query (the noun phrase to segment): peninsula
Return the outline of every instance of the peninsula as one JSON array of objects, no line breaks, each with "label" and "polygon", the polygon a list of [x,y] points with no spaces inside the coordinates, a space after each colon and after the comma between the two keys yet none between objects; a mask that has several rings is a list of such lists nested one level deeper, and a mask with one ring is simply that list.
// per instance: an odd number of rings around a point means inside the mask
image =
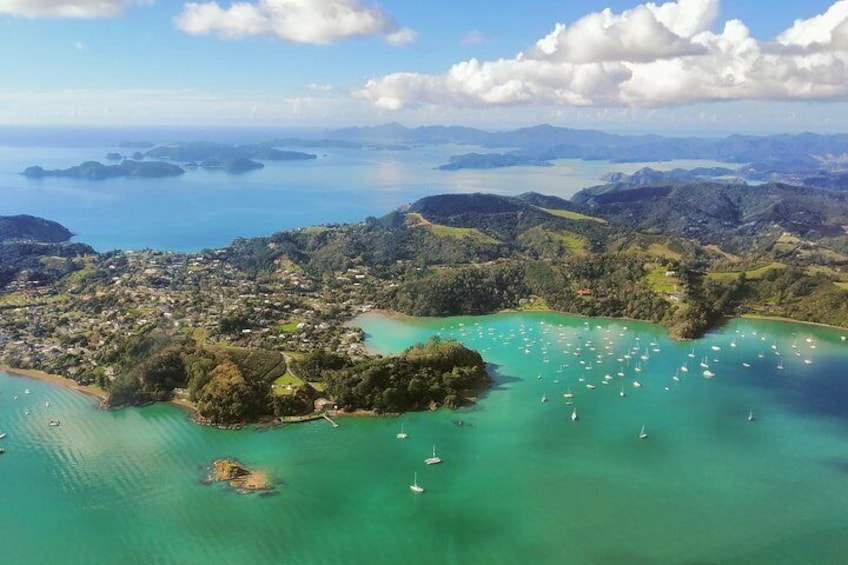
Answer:
[{"label": "peninsula", "polygon": [[[540,308],[590,316],[635,318],[663,324],[677,338],[695,338],[725,317],[753,313],[848,327],[848,234],[848,201],[845,193],[779,184],[748,185],[695,181],[651,184],[614,183],[584,190],[570,201],[534,193],[511,197],[488,194],[458,194],[427,197],[380,217],[354,224],[309,227],[252,239],[238,239],[226,248],[192,253],[114,251],[98,254],[85,244],[48,241],[56,226],[32,218],[0,244],[3,259],[0,281],[0,364],[67,376],[81,384],[95,384],[107,392],[112,406],[176,399],[192,401],[198,421],[220,426],[298,418],[328,407],[345,411],[398,412],[465,405],[490,384],[482,357],[457,343],[437,340],[418,345],[395,357],[376,357],[365,353],[361,331],[345,322],[375,307],[418,316],[481,314],[507,309]],[[21,240],[21,234],[40,239],[43,225],[53,226],[43,241]]]}]

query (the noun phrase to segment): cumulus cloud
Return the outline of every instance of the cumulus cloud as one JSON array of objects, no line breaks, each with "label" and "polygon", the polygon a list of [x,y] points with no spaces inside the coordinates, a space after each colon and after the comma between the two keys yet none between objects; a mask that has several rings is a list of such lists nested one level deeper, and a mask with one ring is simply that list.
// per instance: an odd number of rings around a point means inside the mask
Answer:
[{"label": "cumulus cloud", "polygon": [[533,47],[512,58],[489,61],[468,60],[455,64],[442,74],[396,73],[371,79],[356,94],[380,108],[391,109],[431,105],[470,107],[521,105],[654,107],[726,100],[848,100],[848,0],[837,1],[824,14],[798,21],[771,41],[756,40],[742,21],[729,20],[715,30],[719,9],[719,0],[680,0],[660,4],[649,2],[617,14],[608,9],[585,16],[568,25],[557,23],[552,32],[538,40]]},{"label": "cumulus cloud", "polygon": [[148,3],[129,0],[0,0],[0,14],[4,13],[31,18],[45,17],[88,18],[113,17],[120,14],[132,3]]},{"label": "cumulus cloud", "polygon": [[398,45],[408,43],[415,39],[415,32],[407,28],[401,28],[377,6],[367,7],[358,0],[260,0],[256,2],[234,2],[227,8],[223,8],[216,2],[188,3],[175,19],[178,29],[193,35],[204,35],[213,34],[225,39],[237,39],[258,35],[272,35],[289,42],[313,44],[328,44],[359,36],[383,36],[388,43]]}]

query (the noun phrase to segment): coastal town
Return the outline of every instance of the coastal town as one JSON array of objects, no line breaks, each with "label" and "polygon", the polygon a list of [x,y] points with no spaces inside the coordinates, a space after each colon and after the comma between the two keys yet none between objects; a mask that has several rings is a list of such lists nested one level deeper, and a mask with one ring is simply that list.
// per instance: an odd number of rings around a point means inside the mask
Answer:
[{"label": "coastal town", "polygon": [[298,353],[321,347],[355,357],[363,355],[361,330],[344,324],[358,313],[373,309],[373,297],[382,283],[369,274],[367,267],[352,268],[328,281],[317,281],[291,262],[279,263],[277,270],[255,277],[229,264],[226,250],[214,250],[191,254],[144,250],[114,252],[75,258],[73,273],[52,283],[28,279],[26,272],[5,286],[0,297],[0,364],[21,369],[35,369],[66,376],[84,384],[101,383],[113,377],[115,368],[105,361],[127,338],[157,329],[191,336],[202,343],[239,346]]}]

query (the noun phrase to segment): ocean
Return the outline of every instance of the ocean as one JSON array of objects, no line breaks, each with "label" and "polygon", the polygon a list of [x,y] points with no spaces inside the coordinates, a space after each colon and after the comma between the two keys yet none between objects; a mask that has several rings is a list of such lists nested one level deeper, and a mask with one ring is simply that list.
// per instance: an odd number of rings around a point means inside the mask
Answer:
[{"label": "ocean", "polygon": [[[223,431],[193,425],[183,410],[167,405],[102,412],[86,396],[25,378],[0,375],[0,432],[8,432],[0,462],[0,546],[8,563],[457,563],[797,563],[843,563],[848,550],[848,480],[847,344],[838,330],[767,321],[735,320],[697,342],[671,342],[661,327],[641,323],[579,318],[550,313],[514,313],[479,317],[415,319],[369,314],[358,320],[373,351],[390,354],[435,335],[459,340],[481,351],[495,377],[495,384],[473,407],[375,418],[341,417],[338,429],[323,421],[264,430]],[[226,455],[268,472],[278,484],[274,496],[240,495],[223,486],[201,484],[211,460]],[[424,465],[434,446],[443,463]],[[410,491],[414,473],[425,493]],[[61,427],[47,426],[49,418],[61,419]],[[705,379],[701,362],[715,375]],[[409,438],[396,439],[402,425]]]},{"label": "ocean", "polygon": [[436,168],[454,154],[489,150],[472,146],[448,145],[418,147],[409,151],[291,148],[319,155],[315,161],[264,162],[266,168],[237,175],[203,169],[191,170],[179,177],[159,179],[120,178],[97,181],[56,178],[28,179],[20,173],[32,165],[63,169],[91,160],[105,161],[106,153],[130,154],[137,150],[117,147],[121,141],[148,141],[159,145],[179,141],[210,140],[237,143],[258,142],[279,137],[319,135],[313,131],[208,129],[0,128],[0,215],[29,214],[60,222],[78,235],[74,240],[90,244],[99,251],[114,249],[153,249],[190,252],[226,246],[236,238],[264,236],[282,230],[321,224],[359,222],[370,216],[380,216],[427,195],[461,192],[485,192],[514,195],[530,191],[568,197],[584,187],[600,184],[601,175],[615,171],[633,172],[646,165],[659,169],[719,165],[710,161],[677,161],[617,164],[603,161],[558,160],[554,167],[518,167],[490,170],[440,171]]}]

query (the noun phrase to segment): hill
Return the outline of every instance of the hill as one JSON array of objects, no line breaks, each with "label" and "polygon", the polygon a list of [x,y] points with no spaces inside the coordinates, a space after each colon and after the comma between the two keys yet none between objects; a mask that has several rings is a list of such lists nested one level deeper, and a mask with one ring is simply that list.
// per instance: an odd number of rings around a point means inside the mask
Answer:
[{"label": "hill", "polygon": [[18,215],[14,216],[0,216],[0,242],[13,240],[42,242],[47,243],[57,243],[67,241],[73,236],[72,232],[59,223],[30,215]]}]

